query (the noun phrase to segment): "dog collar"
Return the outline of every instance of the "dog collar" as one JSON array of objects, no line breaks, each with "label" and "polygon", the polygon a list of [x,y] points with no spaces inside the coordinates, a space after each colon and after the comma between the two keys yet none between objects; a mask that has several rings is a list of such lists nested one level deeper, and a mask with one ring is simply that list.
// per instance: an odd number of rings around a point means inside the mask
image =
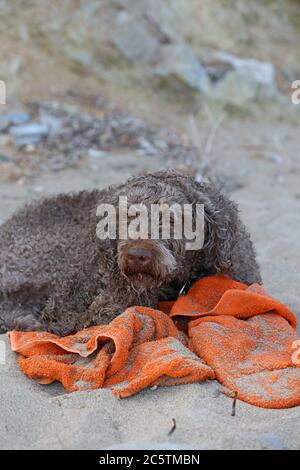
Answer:
[{"label": "dog collar", "polygon": [[184,283],[179,291],[178,297],[187,293],[194,283],[203,278],[213,274],[210,272],[206,271],[192,278]]}]

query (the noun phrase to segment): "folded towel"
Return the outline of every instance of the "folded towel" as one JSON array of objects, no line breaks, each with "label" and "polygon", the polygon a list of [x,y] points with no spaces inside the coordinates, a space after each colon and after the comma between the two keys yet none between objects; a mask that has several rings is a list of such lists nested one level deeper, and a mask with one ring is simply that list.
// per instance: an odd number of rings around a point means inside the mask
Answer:
[{"label": "folded towel", "polygon": [[300,338],[296,331],[296,319],[292,312],[285,306],[265,293],[262,287],[256,284],[249,287],[222,275],[207,276],[196,282],[186,295],[181,295],[174,304],[162,303],[162,311],[144,307],[131,307],[107,325],[88,328],[76,334],[61,338],[47,332],[10,332],[11,348],[19,354],[19,366],[26,375],[46,385],[58,379],[68,391],[85,390],[108,387],[120,397],[128,397],[149,386],[167,386],[202,381],[215,378],[226,387],[228,394],[257,406],[269,408],[284,408],[300,405],[300,361],[293,361],[294,346]]}]

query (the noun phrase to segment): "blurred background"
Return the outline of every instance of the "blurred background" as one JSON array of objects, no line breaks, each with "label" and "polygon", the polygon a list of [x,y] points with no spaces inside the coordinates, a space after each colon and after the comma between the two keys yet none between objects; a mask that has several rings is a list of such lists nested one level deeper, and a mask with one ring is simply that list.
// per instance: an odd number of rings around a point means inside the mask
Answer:
[{"label": "blurred background", "polygon": [[[300,2],[296,0],[187,0],[8,0],[0,0],[0,79],[6,83],[6,104],[0,105],[0,222],[4,221],[14,210],[26,201],[53,193],[103,186],[143,171],[172,167],[188,172],[200,180],[210,177],[215,180],[240,203],[243,218],[253,234],[267,287],[299,311],[299,280],[300,177],[299,142],[300,105],[291,104],[292,82],[300,78]],[[290,274],[288,285],[281,280],[288,270]]]}]

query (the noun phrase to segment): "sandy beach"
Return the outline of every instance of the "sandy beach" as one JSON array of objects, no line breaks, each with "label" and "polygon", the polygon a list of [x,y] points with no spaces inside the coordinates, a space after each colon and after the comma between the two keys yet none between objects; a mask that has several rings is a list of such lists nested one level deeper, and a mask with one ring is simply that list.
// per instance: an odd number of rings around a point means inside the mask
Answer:
[{"label": "sandy beach", "polygon": [[[66,393],[60,384],[40,385],[23,376],[18,368],[15,354],[11,352],[6,335],[1,335],[0,340],[6,344],[6,362],[0,365],[1,382],[0,393],[0,449],[106,449],[110,448],[211,449],[300,449],[300,407],[282,410],[259,409],[238,400],[235,417],[231,416],[232,400],[224,395],[217,381],[144,391],[133,397],[121,400],[112,395],[108,389],[89,392]],[[299,130],[291,125],[276,123],[233,122],[224,122],[215,143],[210,164],[234,182],[232,196],[240,205],[241,216],[251,233],[256,246],[265,287],[268,292],[288,305],[300,319],[300,189]],[[140,171],[163,168],[166,162],[152,157],[142,158],[134,153],[110,154],[99,160],[90,159],[79,169],[70,169],[55,173],[42,174],[38,178],[21,183],[6,182],[0,183],[0,223],[6,220],[14,210],[26,201],[58,192],[100,187]],[[177,422],[176,430],[169,436],[173,417]],[[274,154],[281,156],[275,160]]]}]

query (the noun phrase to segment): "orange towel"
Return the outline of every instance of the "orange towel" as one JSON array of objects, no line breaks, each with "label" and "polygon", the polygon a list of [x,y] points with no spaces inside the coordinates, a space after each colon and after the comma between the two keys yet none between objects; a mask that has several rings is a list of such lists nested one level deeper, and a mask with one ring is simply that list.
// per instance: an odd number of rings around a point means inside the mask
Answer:
[{"label": "orange towel", "polygon": [[[144,307],[131,307],[108,325],[89,328],[67,337],[61,338],[45,332],[10,332],[11,348],[19,353],[19,364],[22,371],[28,376],[44,384],[59,380],[68,391],[87,390],[103,387],[110,387],[114,393],[121,397],[128,397],[147,387],[155,385],[171,385],[203,381],[215,378],[238,398],[254,405],[269,408],[284,408],[300,405],[300,361],[295,360],[295,346],[300,339],[296,331],[296,320],[292,312],[278,301],[266,295],[262,287],[257,285],[247,286],[221,275],[204,277],[195,283],[186,295],[181,296],[174,304],[165,303],[160,307],[169,314]],[[185,317],[187,326],[185,334],[181,320]]]}]

